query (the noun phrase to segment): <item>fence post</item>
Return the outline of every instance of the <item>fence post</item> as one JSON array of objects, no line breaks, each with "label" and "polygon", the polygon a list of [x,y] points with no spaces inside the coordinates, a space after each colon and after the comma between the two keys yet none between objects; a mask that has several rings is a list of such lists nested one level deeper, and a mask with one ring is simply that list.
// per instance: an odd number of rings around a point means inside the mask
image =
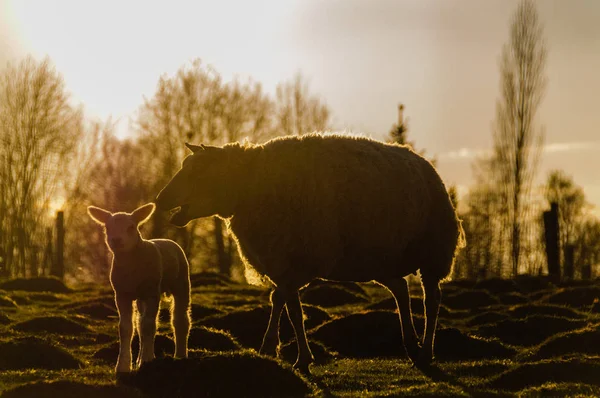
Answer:
[{"label": "fence post", "polygon": [[56,256],[55,260],[52,265],[51,275],[55,276],[62,280],[64,279],[64,217],[64,212],[58,210],[56,220]]},{"label": "fence post", "polygon": [[546,253],[548,268],[548,274],[552,281],[556,282],[560,281],[561,275],[559,256],[560,252],[559,232],[558,211],[558,203],[552,202],[550,210],[544,212],[543,216],[545,232]]}]

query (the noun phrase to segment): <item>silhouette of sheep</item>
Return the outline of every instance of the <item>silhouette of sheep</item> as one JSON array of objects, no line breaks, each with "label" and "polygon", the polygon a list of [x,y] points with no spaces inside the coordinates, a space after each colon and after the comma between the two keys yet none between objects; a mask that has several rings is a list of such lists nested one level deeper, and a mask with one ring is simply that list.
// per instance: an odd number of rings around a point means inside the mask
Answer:
[{"label": "silhouette of sheep", "polygon": [[[119,212],[114,214],[98,207],[88,206],[88,213],[93,220],[104,227],[105,238],[107,246],[113,255],[110,278],[115,295],[115,300],[119,315],[119,354],[115,370],[118,374],[130,372],[132,367],[132,356],[131,349],[134,317],[140,341],[140,348],[137,360],[137,366],[154,358],[154,342],[156,334],[158,312],[162,293],[173,295],[173,304],[171,310],[172,326],[175,338],[175,357],[187,357],[188,348],[187,343],[190,327],[190,291],[189,264],[181,247],[173,241],[165,239],[157,239],[147,240],[142,238],[138,227],[150,218],[155,209],[155,205],[151,203],[138,208],[131,213]],[[135,300],[137,309],[132,308]]]},{"label": "silhouette of sheep", "polygon": [[[439,282],[450,274],[456,252],[464,245],[464,233],[443,182],[431,163],[405,146],[381,143],[365,137],[315,133],[306,135],[276,138],[262,145],[232,143],[221,147],[185,144],[193,152],[184,159],[181,168],[155,199],[158,208],[165,210],[180,208],[171,216],[171,224],[184,227],[191,219],[216,215],[225,219],[237,242],[240,254],[247,267],[275,286],[271,296],[271,315],[260,352],[275,356],[279,342],[278,330],[280,315],[285,305],[297,337],[298,355],[295,367],[307,373],[313,358],[306,337],[298,290],[316,278],[358,282],[375,281],[388,288],[397,301],[406,350],[413,362],[428,364],[433,357],[434,336],[441,297]],[[421,348],[413,325],[406,276],[421,271],[427,322]]]}]

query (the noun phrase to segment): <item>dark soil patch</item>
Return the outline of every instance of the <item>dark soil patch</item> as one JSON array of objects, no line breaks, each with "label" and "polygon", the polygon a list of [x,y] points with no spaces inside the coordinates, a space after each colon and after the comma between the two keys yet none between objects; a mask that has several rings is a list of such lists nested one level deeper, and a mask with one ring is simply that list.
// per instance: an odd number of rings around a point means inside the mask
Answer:
[{"label": "dark soil patch", "polygon": [[474,316],[466,321],[467,326],[475,327],[487,324],[491,324],[499,322],[505,320],[510,317],[507,314],[495,311],[488,311]]},{"label": "dark soil patch", "polygon": [[13,290],[35,292],[68,293],[72,292],[62,281],[57,278],[51,277],[37,277],[28,279],[20,278],[10,280],[0,283],[0,289],[9,290]]},{"label": "dark soil patch", "polygon": [[[93,358],[108,364],[115,364],[118,358],[119,348],[119,342],[115,342],[107,346],[101,348],[94,353]],[[175,348],[174,341],[168,336],[157,334],[155,338],[155,357],[160,358],[169,355],[173,355]],[[135,364],[139,351],[139,336],[135,334],[132,341],[132,360]]]},{"label": "dark soil patch", "polygon": [[64,369],[77,369],[82,366],[81,362],[64,349],[53,345],[43,340],[33,337],[20,338],[5,342],[0,342],[0,370],[21,370],[34,368],[39,369],[57,370]]},{"label": "dark soil patch", "polygon": [[325,307],[332,307],[350,304],[368,303],[368,298],[363,295],[350,290],[342,285],[332,284],[319,284],[315,286],[310,286],[301,292],[301,298],[302,302]]},{"label": "dark soil patch", "polygon": [[335,286],[339,287],[356,294],[368,300],[369,295],[361,285],[355,282],[345,281],[333,281],[327,280],[317,279],[312,281],[309,285],[302,290],[302,292],[321,286]]},{"label": "dark soil patch", "polygon": [[[369,305],[364,308],[367,310],[387,310],[396,311],[397,307],[395,299],[391,297]],[[416,297],[412,296],[411,299],[411,312],[414,314],[424,316],[424,305],[422,297]],[[451,312],[443,305],[441,305],[438,313],[440,317],[446,317],[451,316]]]},{"label": "dark soil patch", "polygon": [[43,292],[41,293],[32,293],[28,295],[29,299],[30,299],[37,302],[41,302],[54,303],[59,302],[64,300],[64,299],[52,293],[47,293]]},{"label": "dark soil patch", "polygon": [[514,305],[528,303],[530,299],[526,296],[520,293],[516,292],[510,292],[508,293],[504,293],[498,294],[498,297],[502,305]]},{"label": "dark soil patch", "polygon": [[[326,322],[309,333],[309,338],[319,342],[329,349],[335,351],[344,356],[360,358],[385,357],[405,357],[406,353],[404,349],[399,317],[397,313],[390,311],[369,311],[353,314]],[[416,332],[423,330],[424,320],[420,317],[414,317]]]},{"label": "dark soil patch", "polygon": [[534,315],[542,315],[562,317],[573,319],[581,319],[586,318],[586,315],[564,306],[544,304],[524,304],[526,305],[521,305],[510,308],[507,312],[513,318],[519,318],[519,319]]},{"label": "dark soil patch", "polygon": [[580,308],[592,305],[596,299],[600,299],[600,286],[586,286],[582,287],[570,287],[561,289],[548,297],[548,303],[557,304]]},{"label": "dark soil patch", "polygon": [[567,382],[582,383],[596,385],[600,385],[600,363],[596,360],[578,359],[574,359],[545,361],[520,365],[501,374],[488,383],[489,387],[505,390],[515,391],[534,386],[538,386],[551,381],[555,383]]},{"label": "dark soil patch", "polygon": [[443,290],[448,292],[453,291],[462,291],[468,289],[472,289],[478,281],[471,279],[456,279],[443,284]]},{"label": "dark soil patch", "polygon": [[[228,330],[243,346],[257,349],[261,346],[263,336],[266,330],[270,314],[270,306],[262,306],[250,309],[244,309],[227,313],[207,317],[196,322],[196,324],[222,330]],[[309,330],[317,326],[330,319],[329,314],[319,307],[308,305],[303,305],[303,309],[305,316],[305,328]],[[293,330],[286,313],[284,309],[282,313],[280,323],[280,337],[283,342],[288,341],[295,336]]]},{"label": "dark soil patch", "polygon": [[0,313],[0,325],[3,325],[10,324],[12,321],[9,317],[4,314]]},{"label": "dark soil patch", "polygon": [[228,332],[202,326],[196,326],[191,329],[188,341],[188,345],[190,349],[204,349],[212,351],[232,351],[241,349],[241,345]]},{"label": "dark soil patch", "polygon": [[549,338],[541,344],[534,353],[534,357],[540,359],[568,355],[576,355],[580,354],[595,355],[600,355],[600,326],[591,327],[572,331],[556,335]]},{"label": "dark soil patch", "polygon": [[[312,353],[315,360],[314,365],[322,365],[331,361],[332,360],[337,358],[338,354],[334,352],[330,352],[325,346],[318,342],[314,341],[310,341],[309,344]],[[297,342],[294,340],[290,342],[281,346],[280,349],[280,357],[287,362],[292,364],[296,362],[298,351]]]},{"label": "dark soil patch", "polygon": [[484,290],[468,290],[466,291],[462,291],[446,295],[442,300],[446,306],[452,309],[476,309],[500,304],[499,299],[495,296]]},{"label": "dark soil patch", "polygon": [[485,290],[492,294],[498,295],[504,293],[519,292],[519,287],[515,281],[511,279],[494,278],[490,278],[477,281],[472,289]]},{"label": "dark soil patch", "polygon": [[13,329],[23,332],[34,333],[53,333],[58,334],[79,335],[93,332],[89,328],[65,317],[57,316],[49,316],[45,317],[39,317],[18,323],[12,326]]},{"label": "dark soil patch", "polygon": [[103,303],[90,303],[74,308],[73,311],[77,314],[83,315],[94,319],[101,320],[118,317],[118,313],[114,306],[109,306]]},{"label": "dark soil patch", "polygon": [[455,328],[442,328],[437,330],[435,342],[434,353],[437,359],[448,361],[491,359],[503,359],[515,357],[516,350],[505,345],[498,341],[479,338],[468,335]]},{"label": "dark soil patch", "polygon": [[590,309],[590,312],[593,314],[600,314],[600,300],[595,300]]},{"label": "dark soil patch", "polygon": [[180,398],[191,397],[303,397],[313,392],[310,385],[290,368],[281,366],[277,361],[246,352],[234,352],[223,354],[208,355],[198,358],[178,359],[166,358],[150,362],[141,367],[139,371],[131,377],[131,383],[150,397],[173,397],[175,390]]},{"label": "dark soil patch", "polygon": [[542,315],[535,315],[522,319],[508,319],[499,322],[493,325],[486,325],[482,326],[477,329],[477,334],[486,337],[496,337],[506,343],[521,346],[529,346],[537,344],[554,335],[563,332],[580,328],[586,325],[586,321],[578,320],[572,320],[567,318]]},{"label": "dark soil patch", "polygon": [[143,398],[142,393],[133,388],[125,386],[105,385],[89,385],[77,382],[69,381],[55,381],[49,382],[43,381],[34,383],[22,385],[11,390],[4,392],[1,397],[6,398],[83,398]]},{"label": "dark soil patch", "polygon": [[[214,307],[210,307],[198,304],[192,303],[191,306],[191,317],[192,321],[194,321],[210,316],[223,313],[224,312]],[[159,317],[160,321],[166,323],[170,323],[171,321],[170,308],[162,308],[159,313]]]},{"label": "dark soil patch", "polygon": [[114,295],[106,295],[83,301],[75,301],[70,303],[66,303],[63,305],[61,305],[61,308],[66,309],[72,309],[77,308],[82,306],[93,305],[105,305],[115,310],[116,312],[116,307]]}]

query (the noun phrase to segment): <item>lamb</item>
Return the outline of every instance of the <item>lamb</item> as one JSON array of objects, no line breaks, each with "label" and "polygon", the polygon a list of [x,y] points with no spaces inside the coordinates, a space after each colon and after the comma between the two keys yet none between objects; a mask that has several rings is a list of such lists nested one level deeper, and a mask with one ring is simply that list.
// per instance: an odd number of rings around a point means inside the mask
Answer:
[{"label": "lamb", "polygon": [[[190,290],[189,264],[181,247],[175,241],[164,239],[144,240],[139,231],[139,226],[149,220],[155,209],[155,204],[149,203],[138,208],[131,213],[120,212],[115,213],[93,206],[87,208],[89,216],[96,222],[104,227],[105,239],[108,249],[114,254],[109,278],[115,294],[115,300],[119,315],[119,354],[115,370],[117,374],[132,372],[132,357],[131,348],[134,320],[140,340],[140,349],[136,364],[138,366],[154,358],[154,341],[156,333],[158,312],[162,293],[174,296],[171,308],[171,321],[175,339],[175,357],[187,357],[190,326]],[[132,307],[135,300],[137,311]]]},{"label": "lamb", "polygon": [[[299,354],[294,367],[307,374],[314,360],[305,333],[299,290],[315,279],[363,282],[374,281],[386,287],[396,299],[407,354],[414,363],[426,365],[433,359],[434,338],[441,296],[440,282],[450,275],[456,253],[465,245],[464,232],[444,184],[432,164],[405,146],[386,144],[364,137],[315,133],[306,135],[276,138],[262,145],[232,143],[221,147],[185,144],[192,153],[185,158],[180,169],[154,200],[160,210],[176,209],[170,223],[183,227],[192,219],[217,215],[225,220],[238,245],[240,256],[248,269],[252,269],[274,286],[271,296],[271,315],[260,350],[262,354],[277,355],[279,321],[284,305],[295,331]],[[424,291],[426,326],[422,344],[418,339],[413,325],[407,281],[404,277],[419,270]]]}]

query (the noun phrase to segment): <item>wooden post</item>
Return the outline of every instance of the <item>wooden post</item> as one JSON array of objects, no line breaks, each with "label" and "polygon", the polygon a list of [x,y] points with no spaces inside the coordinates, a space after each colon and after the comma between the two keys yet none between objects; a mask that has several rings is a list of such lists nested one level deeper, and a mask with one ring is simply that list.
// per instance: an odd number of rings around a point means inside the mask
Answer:
[{"label": "wooden post", "polygon": [[64,217],[64,212],[58,210],[56,220],[56,256],[51,273],[51,275],[55,276],[62,280],[64,279]]},{"label": "wooden post", "polygon": [[564,259],[563,270],[564,278],[569,280],[573,280],[574,276],[574,246],[571,244],[567,244],[564,249]]},{"label": "wooden post", "polygon": [[552,202],[550,210],[544,212],[543,216],[544,222],[545,234],[546,252],[548,268],[548,274],[551,280],[555,282],[560,281],[561,275],[559,256],[560,252],[559,230],[558,211],[558,203]]}]

